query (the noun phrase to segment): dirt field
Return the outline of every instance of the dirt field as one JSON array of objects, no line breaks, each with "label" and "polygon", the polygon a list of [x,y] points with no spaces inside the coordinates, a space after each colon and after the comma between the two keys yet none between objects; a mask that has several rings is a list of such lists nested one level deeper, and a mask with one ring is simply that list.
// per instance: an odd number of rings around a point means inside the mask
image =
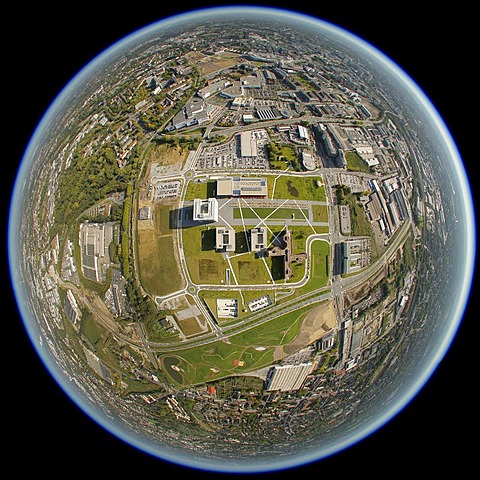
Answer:
[{"label": "dirt field", "polygon": [[195,318],[189,318],[183,320],[179,322],[179,325],[186,337],[191,336],[202,332],[203,331],[201,327],[198,323]]},{"label": "dirt field", "polygon": [[168,207],[157,205],[155,211],[157,213],[155,220],[142,220],[137,222],[137,242],[140,277],[144,287],[149,293],[160,295],[164,295],[180,289],[182,285],[182,281],[177,262],[174,249],[174,240],[171,232],[168,226],[168,221],[163,218],[169,211]]},{"label": "dirt field", "polygon": [[336,315],[333,301],[327,301],[329,302],[324,302],[308,312],[302,322],[298,335],[294,340],[284,347],[284,351],[286,355],[290,355],[322,337],[336,325]]},{"label": "dirt field", "polygon": [[214,55],[206,55],[199,52],[190,52],[188,55],[189,60],[193,63],[197,65],[200,69],[203,75],[207,75],[213,72],[236,65],[238,63],[238,59],[239,55],[234,53],[229,52],[225,52]]},{"label": "dirt field", "polygon": [[149,161],[151,163],[157,163],[163,166],[169,165],[173,165],[178,163],[182,164],[185,159],[187,158],[189,151],[188,149],[180,147],[168,145],[169,144],[162,144],[155,147],[150,156]]}]

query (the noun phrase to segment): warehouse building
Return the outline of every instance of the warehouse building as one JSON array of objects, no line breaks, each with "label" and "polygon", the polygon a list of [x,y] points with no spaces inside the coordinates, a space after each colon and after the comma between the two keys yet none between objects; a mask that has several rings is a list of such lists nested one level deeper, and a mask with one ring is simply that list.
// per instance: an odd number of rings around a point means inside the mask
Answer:
[{"label": "warehouse building", "polygon": [[206,99],[214,95],[223,91],[228,87],[232,85],[230,81],[226,80],[219,80],[214,82],[199,90],[198,94],[202,99]]},{"label": "warehouse building", "polygon": [[73,294],[72,290],[68,289],[65,299],[65,312],[72,323],[75,325],[79,322],[82,316],[81,311]]},{"label": "warehouse building", "polygon": [[106,223],[93,223],[85,222],[80,225],[79,234],[79,239],[81,250],[81,270],[83,275],[88,279],[97,282],[101,282],[105,280],[107,268],[110,261],[108,248],[113,239],[114,231],[114,223],[110,222]]},{"label": "warehouse building", "polygon": [[279,391],[283,392],[299,390],[303,385],[307,377],[312,372],[312,362],[302,363],[298,365],[277,365],[271,368],[267,375],[266,382],[266,391]]},{"label": "warehouse building", "polygon": [[255,136],[253,135],[251,131],[241,132],[240,140],[241,144],[241,156],[245,158],[254,158],[258,156],[258,149],[257,140]]}]

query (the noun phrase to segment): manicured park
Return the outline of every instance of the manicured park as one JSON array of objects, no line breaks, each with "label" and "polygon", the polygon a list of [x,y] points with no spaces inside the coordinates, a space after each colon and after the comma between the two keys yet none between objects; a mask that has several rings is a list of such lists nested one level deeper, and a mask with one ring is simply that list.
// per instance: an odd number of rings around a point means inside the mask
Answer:
[{"label": "manicured park", "polygon": [[[176,374],[170,375],[172,381],[185,387],[210,381],[232,375],[259,369],[273,363],[275,349],[287,345],[297,336],[303,319],[313,305],[309,305],[276,317],[242,332],[230,336],[227,341],[220,341],[177,351],[174,355],[178,361]],[[160,357],[161,365],[163,360],[172,355],[166,354]],[[167,367],[166,374],[172,373]]]}]

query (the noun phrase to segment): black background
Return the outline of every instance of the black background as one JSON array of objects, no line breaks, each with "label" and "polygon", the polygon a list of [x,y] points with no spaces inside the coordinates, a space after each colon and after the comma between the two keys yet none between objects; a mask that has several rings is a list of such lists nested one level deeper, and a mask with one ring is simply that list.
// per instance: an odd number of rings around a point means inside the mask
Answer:
[{"label": "black background", "polygon": [[[74,2],[56,6],[15,4],[4,16],[2,63],[2,161],[2,224],[6,225],[11,190],[22,154],[39,120],[65,84],[90,60],[122,37],[165,16],[203,6],[221,5],[212,1],[199,4],[164,5],[159,2],[104,3]],[[39,360],[24,330],[11,291],[5,254],[3,259],[4,291],[1,295],[2,346],[4,362],[2,374],[3,437],[7,442],[7,454],[3,458],[19,473],[28,468],[35,468],[57,478],[74,473],[97,478],[101,475],[124,478],[126,474],[164,478],[168,473],[180,478],[227,478],[225,474],[210,473],[192,470],[164,462],[128,446],[97,425],[75,406],[58,387]],[[476,459],[470,433],[478,434],[477,356],[473,347],[477,342],[474,332],[477,287],[474,283],[470,302],[454,343],[431,379],[413,401],[389,423],[357,445],[324,460],[291,470],[247,476],[255,478],[280,479],[312,475],[316,477],[357,475],[378,478],[394,475],[436,474],[453,467],[458,475],[470,469]],[[351,31],[383,51],[414,79],[432,101],[445,121],[460,150],[475,197],[477,148],[474,120],[478,103],[478,51],[474,45],[476,15],[462,1],[431,9],[417,10],[418,4],[357,2],[354,6],[344,2],[322,2],[309,6],[263,2],[262,5],[281,6],[314,15]],[[14,34],[4,32],[9,27]]]}]

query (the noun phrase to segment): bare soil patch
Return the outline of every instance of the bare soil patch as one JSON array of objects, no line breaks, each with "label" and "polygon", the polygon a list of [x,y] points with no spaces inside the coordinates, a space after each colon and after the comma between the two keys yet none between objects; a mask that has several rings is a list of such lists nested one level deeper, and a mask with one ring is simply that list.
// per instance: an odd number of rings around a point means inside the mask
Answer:
[{"label": "bare soil patch", "polygon": [[294,340],[284,347],[284,351],[286,355],[290,355],[300,350],[310,344],[319,339],[336,326],[336,314],[333,301],[327,301],[319,305],[308,312],[303,320],[298,334]]}]

